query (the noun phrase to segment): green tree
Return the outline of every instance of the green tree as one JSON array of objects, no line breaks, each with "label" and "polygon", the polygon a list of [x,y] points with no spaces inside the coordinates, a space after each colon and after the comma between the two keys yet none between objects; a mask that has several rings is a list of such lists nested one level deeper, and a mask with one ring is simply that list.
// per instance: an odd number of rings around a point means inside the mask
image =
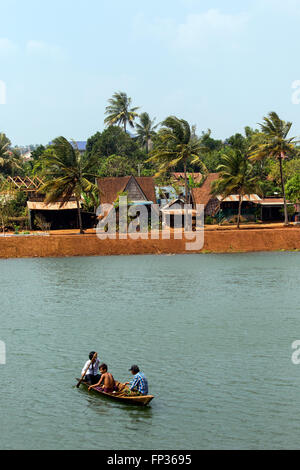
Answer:
[{"label": "green tree", "polygon": [[22,164],[20,154],[16,148],[12,149],[10,140],[6,136],[3,132],[0,136],[0,164],[1,172],[6,175],[10,175],[14,176],[16,171],[17,170],[21,170]]},{"label": "green tree", "polygon": [[156,117],[152,121],[150,118],[149,114],[145,112],[139,116],[139,120],[140,122],[136,124],[137,141],[141,144],[140,145],[146,148],[146,152],[148,155],[149,151],[149,145],[151,141],[156,134],[156,130],[159,124],[155,124]]},{"label": "green tree", "polygon": [[264,117],[262,125],[260,123],[261,133],[257,138],[261,141],[257,144],[255,141],[250,150],[250,160],[255,161],[263,160],[268,158],[272,158],[279,162],[280,175],[282,192],[284,200],[284,209],[285,225],[289,224],[287,204],[285,189],[285,182],[283,172],[283,162],[284,160],[297,154],[296,142],[294,137],[288,139],[288,135],[292,126],[292,123],[281,120],[275,112],[270,112],[268,117]]},{"label": "green tree", "polygon": [[110,105],[106,107],[105,113],[107,116],[104,121],[106,125],[110,126],[115,124],[124,126],[125,133],[126,131],[128,123],[133,129],[134,125],[134,121],[138,114],[136,111],[140,108],[136,107],[131,107],[132,99],[128,97],[126,93],[122,92],[117,92],[119,93],[114,93],[113,97],[108,101]]},{"label": "green tree", "polygon": [[237,133],[226,140],[226,145],[228,145],[235,150],[238,150],[244,153],[244,154],[248,151],[248,147],[249,143],[248,144],[248,139],[241,134],[239,133]]},{"label": "green tree", "polygon": [[99,173],[103,177],[122,177],[136,174],[136,170],[133,169],[126,157],[119,156],[115,155],[111,155],[111,156],[107,158],[102,162]]},{"label": "green tree", "polygon": [[87,153],[89,157],[97,157],[99,166],[101,163],[101,159],[109,157],[112,155],[117,155],[125,157],[132,160],[145,158],[145,153],[141,151],[137,143],[134,139],[133,139],[119,127],[115,126],[110,126],[101,133],[99,132],[87,140]]},{"label": "green tree", "polygon": [[158,171],[157,176],[168,171],[171,168],[175,168],[179,163],[183,163],[185,179],[185,199],[188,203],[188,189],[187,166],[190,163],[194,163],[196,162],[206,170],[201,159],[201,154],[207,150],[196,136],[192,134],[191,128],[188,122],[171,115],[162,123],[163,127],[159,132],[155,147],[148,161],[158,164]]},{"label": "green tree", "polygon": [[3,167],[5,163],[9,156],[10,148],[11,143],[4,133],[1,133],[0,136],[0,166]]},{"label": "green tree", "polygon": [[81,209],[81,202],[82,194],[91,192],[96,186],[89,180],[94,176],[91,171],[94,165],[93,158],[88,158],[86,154],[81,154],[78,149],[75,142],[71,143],[63,137],[59,137],[54,139],[53,143],[44,153],[42,158],[43,162],[43,176],[46,181],[39,192],[46,194],[46,202],[49,203],[61,202],[61,207],[66,203],[75,195],[77,204],[80,233],[84,233],[82,224]]},{"label": "green tree", "polygon": [[[292,178],[295,174],[300,174],[300,158],[294,158],[290,160],[284,160],[282,165],[283,169],[283,174],[285,182],[286,181]],[[274,181],[277,185],[281,185],[281,178],[279,165],[274,160],[270,160],[269,163],[269,169],[268,176],[270,180]]]},{"label": "green tree", "polygon": [[286,188],[286,195],[289,201],[293,203],[300,203],[300,173],[298,174],[297,174],[287,181]]},{"label": "green tree", "polygon": [[222,140],[218,140],[214,139],[211,137],[212,132],[209,128],[206,132],[203,131],[201,136],[201,140],[203,144],[209,151],[217,151],[223,149],[223,144]]},{"label": "green tree", "polygon": [[239,195],[239,202],[237,224],[237,228],[240,229],[240,224],[242,205],[244,196],[252,193],[259,192],[258,178],[253,175],[253,167],[249,161],[245,157],[240,150],[233,150],[228,154],[222,156],[222,164],[217,168],[220,173],[219,179],[213,182],[211,194],[220,195],[224,198],[234,194]]},{"label": "green tree", "polygon": [[47,149],[42,145],[38,145],[31,153],[31,157],[34,162],[38,161],[41,157],[45,151]]}]

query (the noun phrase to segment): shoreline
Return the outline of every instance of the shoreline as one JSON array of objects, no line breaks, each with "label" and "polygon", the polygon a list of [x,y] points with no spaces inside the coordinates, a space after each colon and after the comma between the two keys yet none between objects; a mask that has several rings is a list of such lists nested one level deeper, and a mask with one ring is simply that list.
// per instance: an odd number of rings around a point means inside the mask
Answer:
[{"label": "shoreline", "polygon": [[228,228],[206,229],[204,233],[204,246],[201,250],[197,249],[187,251],[185,243],[192,243],[189,239],[175,240],[172,236],[171,240],[130,240],[99,240],[93,230],[81,236],[76,233],[59,233],[48,236],[35,235],[27,236],[14,236],[0,237],[0,259],[27,258],[51,258],[93,256],[140,255],[160,255],[226,253],[276,252],[281,251],[300,251],[300,227],[282,227],[256,228],[251,227],[238,230],[232,227]]}]

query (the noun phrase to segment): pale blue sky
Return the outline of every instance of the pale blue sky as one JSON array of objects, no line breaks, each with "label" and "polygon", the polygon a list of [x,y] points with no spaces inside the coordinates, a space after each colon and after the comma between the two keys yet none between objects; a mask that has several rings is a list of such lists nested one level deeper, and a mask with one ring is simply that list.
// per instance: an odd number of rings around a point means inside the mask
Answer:
[{"label": "pale blue sky", "polygon": [[114,91],[126,91],[134,103],[160,121],[171,113],[195,123],[199,132],[210,127],[215,138],[224,138],[243,129],[245,125],[255,126],[268,111],[276,110],[282,118],[294,121],[293,135],[300,135],[300,105],[292,104],[292,82],[300,80],[299,49],[300,0],[221,0],[135,0],[125,1],[81,0],[0,0],[1,21],[0,40],[0,79],[7,85],[7,105],[0,105],[0,131],[6,132],[14,144],[46,143],[59,134],[82,141],[103,128],[104,109]]}]

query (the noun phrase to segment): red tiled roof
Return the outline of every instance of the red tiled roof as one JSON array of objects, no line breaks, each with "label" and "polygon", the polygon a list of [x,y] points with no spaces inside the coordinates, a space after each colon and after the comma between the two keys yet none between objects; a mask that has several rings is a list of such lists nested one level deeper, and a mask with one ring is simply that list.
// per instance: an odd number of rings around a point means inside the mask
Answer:
[{"label": "red tiled roof", "polygon": [[203,185],[199,188],[192,188],[192,195],[194,203],[195,204],[204,204],[204,206],[206,206],[210,200],[212,196],[211,193],[211,184],[219,178],[219,173],[212,173],[207,175],[207,177]]},{"label": "red tiled roof", "polygon": [[117,199],[119,192],[124,192],[131,178],[135,178],[136,181],[145,195],[148,201],[153,201],[151,202],[156,203],[156,198],[154,180],[152,177],[139,177],[128,176],[124,177],[120,177],[98,178],[97,183],[100,193],[101,204],[113,204]]}]

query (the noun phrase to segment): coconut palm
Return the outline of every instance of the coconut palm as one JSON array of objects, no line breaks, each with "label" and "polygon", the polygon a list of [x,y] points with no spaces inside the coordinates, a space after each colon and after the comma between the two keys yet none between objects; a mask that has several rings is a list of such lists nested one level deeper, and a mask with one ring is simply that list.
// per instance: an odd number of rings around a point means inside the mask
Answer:
[{"label": "coconut palm", "polygon": [[139,118],[140,122],[136,124],[136,128],[137,138],[138,142],[144,147],[145,145],[146,149],[146,152],[148,155],[149,151],[149,144],[151,140],[156,134],[155,130],[156,130],[159,124],[154,125],[156,118],[152,119],[151,121],[149,114],[145,112],[139,116]]},{"label": "coconut palm", "polygon": [[253,167],[247,158],[238,150],[233,150],[231,153],[222,155],[220,164],[216,171],[220,172],[219,179],[212,183],[212,189],[211,193],[217,195],[221,195],[224,199],[230,195],[239,195],[239,203],[237,223],[237,228],[240,229],[240,222],[243,199],[245,195],[249,195],[256,192],[260,192],[259,187],[259,179],[253,173]]},{"label": "coconut palm", "polygon": [[86,154],[81,154],[75,142],[71,143],[63,137],[59,137],[54,140],[52,144],[45,152],[41,158],[43,167],[42,175],[46,181],[39,191],[46,194],[46,203],[54,203],[60,201],[62,206],[75,196],[77,204],[80,233],[84,233],[82,224],[81,209],[81,202],[82,194],[91,192],[95,189],[95,185],[89,180],[94,176],[91,172],[95,162],[93,158],[87,158]]},{"label": "coconut palm", "polygon": [[198,163],[206,172],[206,168],[201,159],[201,154],[207,151],[200,140],[193,135],[191,128],[188,122],[171,115],[162,123],[163,127],[158,134],[158,141],[148,161],[158,164],[158,170],[157,177],[164,173],[169,169],[175,167],[180,163],[183,163],[185,179],[185,198],[187,204],[188,202],[188,189],[187,166],[190,163]]},{"label": "coconut palm", "polygon": [[122,92],[114,93],[112,98],[107,101],[110,103],[106,108],[105,114],[107,115],[104,121],[106,125],[112,125],[116,124],[118,125],[122,124],[124,126],[124,130],[126,133],[127,126],[127,122],[133,129],[135,118],[139,115],[136,111],[140,108],[136,107],[131,108],[132,98],[128,97],[126,93]]},{"label": "coconut palm", "polygon": [[250,160],[255,161],[260,161],[268,158],[272,158],[279,162],[281,183],[284,202],[285,226],[289,223],[286,197],[285,184],[283,172],[283,161],[288,158],[295,155],[297,151],[295,146],[296,142],[294,137],[287,138],[293,123],[282,121],[275,112],[270,112],[268,117],[264,117],[263,122],[260,126],[262,131],[258,138],[262,141],[256,145],[255,141],[250,150]]},{"label": "coconut palm", "polygon": [[10,141],[9,141],[4,133],[0,133],[0,166],[4,166],[5,162],[6,162],[9,156],[10,150],[9,151],[10,145]]},{"label": "coconut palm", "polygon": [[14,176],[16,170],[20,170],[22,167],[22,163],[20,153],[17,148],[11,149],[11,141],[7,138],[5,134],[1,133],[0,136],[0,166],[5,174],[9,174]]}]

